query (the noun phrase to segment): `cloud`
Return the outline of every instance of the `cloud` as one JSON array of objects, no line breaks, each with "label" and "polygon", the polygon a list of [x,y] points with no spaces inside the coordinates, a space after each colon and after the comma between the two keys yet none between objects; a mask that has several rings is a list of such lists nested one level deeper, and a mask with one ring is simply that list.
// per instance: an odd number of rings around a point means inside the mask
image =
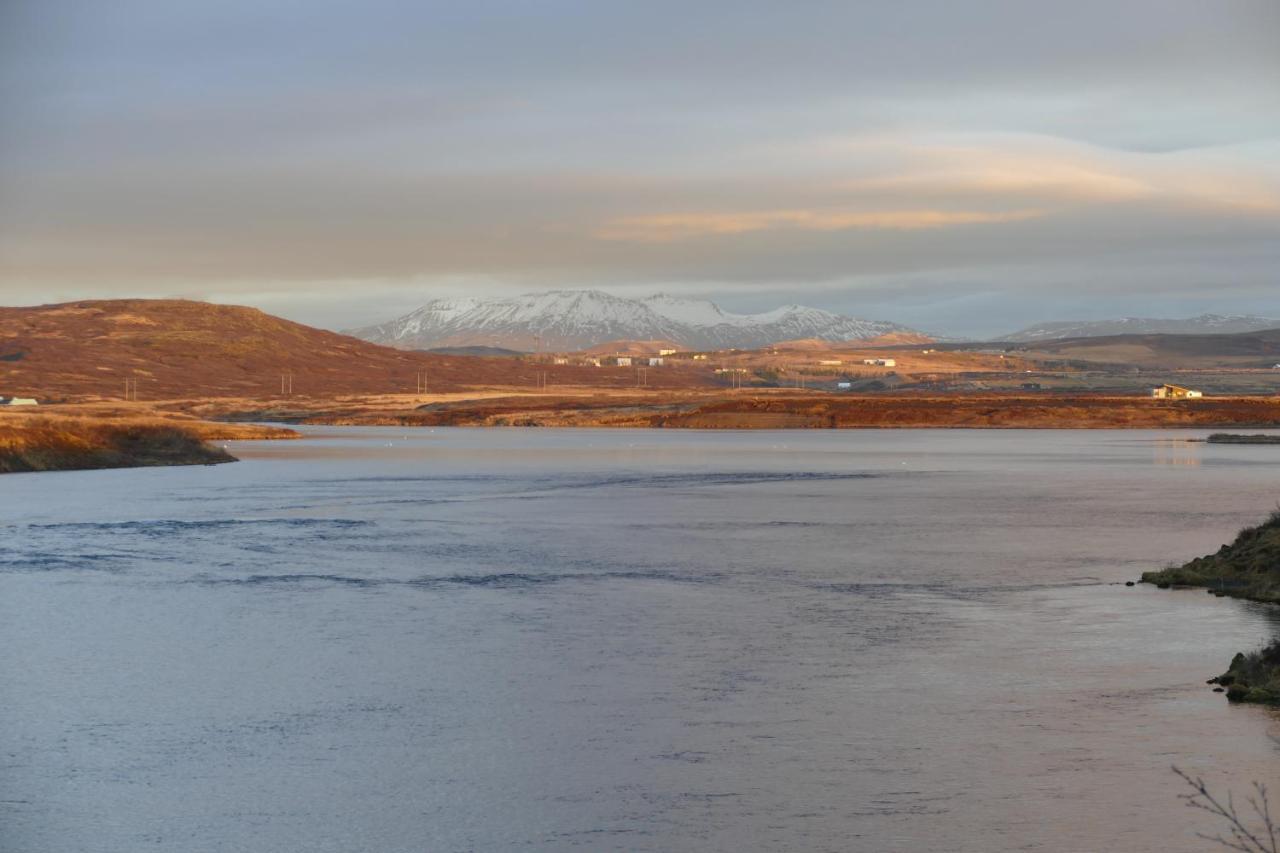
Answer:
[{"label": "cloud", "polygon": [[843,306],[872,291],[886,309],[937,288],[1020,294],[1057,312],[1061,293],[1084,303],[1109,287],[1174,299],[1210,286],[1225,299],[1274,284],[1280,226],[1280,6],[1272,0],[1082,0],[1053,7],[1011,0],[780,4],[753,0],[628,4],[478,0],[466,4],[247,0],[202,5],[133,0],[109,4],[53,0],[0,7],[0,101],[8,134],[0,152],[0,295],[11,298],[270,292],[271,307],[306,316],[312,299],[339,316],[343,294],[372,315],[468,282],[467,292],[582,285],[624,289],[695,289],[742,295],[807,289]]},{"label": "cloud", "polygon": [[1019,221],[1042,215],[1042,211],[1028,210],[1000,212],[926,210],[850,211],[793,210],[661,214],[620,218],[607,223],[594,232],[599,239],[647,243],[661,243],[702,237],[775,230],[839,231],[857,229],[888,230],[921,230],[954,226]]}]

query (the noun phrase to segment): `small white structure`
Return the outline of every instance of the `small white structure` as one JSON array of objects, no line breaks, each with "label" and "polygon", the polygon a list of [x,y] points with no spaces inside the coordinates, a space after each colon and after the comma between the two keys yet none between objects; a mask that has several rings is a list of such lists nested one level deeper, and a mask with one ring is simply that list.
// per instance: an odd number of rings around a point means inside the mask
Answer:
[{"label": "small white structure", "polygon": [[1201,391],[1189,389],[1184,387],[1170,384],[1166,384],[1152,390],[1152,397],[1158,399],[1191,399],[1202,398],[1203,394]]},{"label": "small white structure", "polygon": [[663,348],[659,350],[659,356],[667,356],[674,355],[680,351],[673,348]]},{"label": "small white structure", "polygon": [[891,367],[896,367],[896,360],[891,358],[883,359],[874,359],[864,359],[863,364],[868,366]]},{"label": "small white structure", "polygon": [[842,364],[842,361],[838,359],[828,359],[824,360],[819,360],[819,365],[828,366],[837,366]]},{"label": "small white structure", "polygon": [[617,366],[632,366],[632,358],[628,356],[617,356],[616,361]]},{"label": "small white structure", "polygon": [[34,398],[16,397],[10,397],[8,398],[0,398],[0,404],[10,406],[33,406],[38,405],[38,401]]},{"label": "small white structure", "polygon": [[555,357],[552,362],[556,365],[566,365],[569,363],[569,359],[566,357]]},{"label": "small white structure", "polygon": [[693,355],[693,360],[707,360],[708,354],[703,353]]},{"label": "small white structure", "polygon": [[650,357],[648,360],[648,366],[654,367],[663,366],[665,360],[661,357]]},{"label": "small white structure", "polygon": [[837,385],[838,390],[850,390],[852,386],[852,383],[848,381],[839,381]]},{"label": "small white structure", "polygon": [[596,357],[588,357],[583,360],[583,364],[588,366],[601,367],[601,359]]}]

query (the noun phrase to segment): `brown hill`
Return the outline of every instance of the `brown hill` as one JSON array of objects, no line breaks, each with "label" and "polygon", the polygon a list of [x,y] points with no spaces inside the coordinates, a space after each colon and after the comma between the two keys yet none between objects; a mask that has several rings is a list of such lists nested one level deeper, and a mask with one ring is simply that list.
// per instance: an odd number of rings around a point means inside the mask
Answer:
[{"label": "brown hill", "polygon": [[1020,351],[1050,354],[1057,357],[1085,361],[1152,367],[1177,368],[1271,368],[1280,362],[1280,329],[1248,333],[1187,335],[1181,334],[1141,334],[1065,339],[1056,341],[1021,344],[1012,347]]},{"label": "brown hill", "polygon": [[[626,388],[636,382],[629,369],[544,365],[529,360],[437,355],[397,350],[285,320],[254,309],[180,300],[110,300],[0,309],[0,394],[35,397],[43,400],[123,397],[126,381],[135,382],[139,399],[183,398],[209,396],[258,397],[280,395],[283,376],[291,376],[294,395],[413,393],[423,371],[432,392],[484,387],[533,387],[545,371],[550,383]],[[683,387],[703,381],[687,372],[649,376],[649,384]]]},{"label": "brown hill", "polygon": [[601,356],[616,355],[647,356],[657,356],[662,349],[673,349],[679,351],[688,351],[674,342],[663,340],[615,340],[599,344],[581,351],[584,355],[597,355]]},{"label": "brown hill", "polygon": [[891,332],[867,339],[854,342],[846,342],[846,346],[851,343],[866,347],[893,347],[922,345],[935,343],[937,339],[926,334],[911,332]]}]

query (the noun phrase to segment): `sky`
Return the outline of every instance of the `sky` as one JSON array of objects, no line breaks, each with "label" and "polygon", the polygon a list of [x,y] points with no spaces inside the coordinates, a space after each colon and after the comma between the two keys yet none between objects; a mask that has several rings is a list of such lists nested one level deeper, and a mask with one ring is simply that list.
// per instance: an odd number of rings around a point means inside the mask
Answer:
[{"label": "sky", "polygon": [[791,301],[952,335],[993,336],[1037,321],[1223,312],[1280,316],[1280,4],[1274,0],[916,0],[777,3],[748,0],[353,2],[258,0],[8,0],[0,5],[0,302],[11,305],[125,296],[184,297],[253,305],[304,322],[338,329],[391,318],[438,296],[504,295],[555,288],[595,288],[630,297],[660,291],[714,299],[730,310],[765,310]]}]

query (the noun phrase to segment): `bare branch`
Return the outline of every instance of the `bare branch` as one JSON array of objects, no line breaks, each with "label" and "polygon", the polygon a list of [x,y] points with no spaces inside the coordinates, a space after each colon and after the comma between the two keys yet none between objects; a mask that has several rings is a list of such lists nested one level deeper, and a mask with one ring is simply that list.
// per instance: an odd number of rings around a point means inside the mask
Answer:
[{"label": "bare branch", "polygon": [[1266,786],[1256,781],[1253,786],[1255,795],[1245,800],[1261,823],[1261,829],[1251,828],[1237,810],[1232,792],[1228,791],[1225,803],[1213,794],[1201,777],[1194,777],[1174,765],[1173,772],[1186,782],[1194,793],[1178,795],[1188,806],[1206,812],[1227,822],[1229,837],[1220,834],[1213,836],[1197,833],[1197,837],[1242,853],[1280,853],[1277,844],[1277,827],[1271,816]]}]

